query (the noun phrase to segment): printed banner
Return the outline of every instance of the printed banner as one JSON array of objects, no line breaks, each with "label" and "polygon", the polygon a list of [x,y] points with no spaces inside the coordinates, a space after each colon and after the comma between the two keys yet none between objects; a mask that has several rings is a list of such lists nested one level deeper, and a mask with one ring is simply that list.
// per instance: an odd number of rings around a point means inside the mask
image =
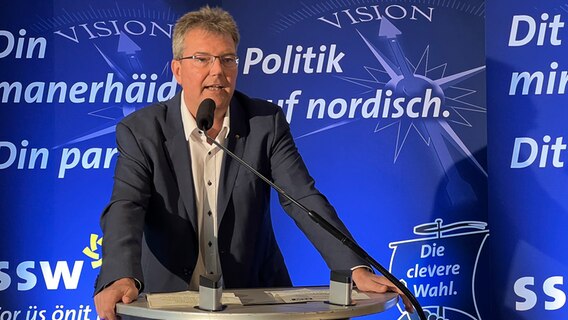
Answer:
[{"label": "printed banner", "polygon": [[[442,319],[482,319],[488,296],[474,294],[486,289],[487,270],[480,267],[487,263],[487,249],[482,241],[462,243],[462,238],[440,236],[439,248],[446,247],[439,256],[420,257],[420,252],[404,249],[396,243],[419,239],[425,233],[415,233],[420,226],[442,220],[444,226],[469,222],[484,224],[483,231],[488,235],[491,228],[487,224],[486,115],[485,99],[484,2],[402,1],[370,1],[364,4],[347,1],[324,1],[264,3],[249,1],[254,10],[254,19],[249,11],[240,9],[243,4],[223,3],[238,19],[243,37],[239,49],[241,68],[237,87],[246,92],[278,103],[285,111],[300,150],[320,190],[327,196],[356,238],[369,253],[406,282],[432,316]],[[278,229],[286,227],[279,240],[295,284],[320,284],[329,281],[325,264],[292,222],[285,215],[276,215],[273,223]],[[422,268],[436,269],[433,275],[409,279],[405,273],[417,263]],[[437,273],[437,268],[458,265],[451,274]],[[398,318],[402,311],[398,311],[380,315],[385,318]],[[445,290],[453,280],[453,290]],[[273,211],[281,212],[276,204]]]},{"label": "printed banner", "polygon": [[[0,94],[1,102],[0,169],[3,184],[0,265],[0,319],[97,319],[92,298],[94,281],[101,263],[102,234],[98,225],[99,215],[109,199],[117,152],[114,137],[115,126],[123,117],[155,101],[169,99],[178,89],[170,69],[172,27],[181,14],[206,4],[222,6],[236,18],[241,34],[238,91],[272,101],[283,108],[299,149],[319,189],[326,195],[358,242],[377,260],[406,283],[433,319],[491,319],[488,294],[489,257],[486,243],[494,229],[487,217],[487,127],[485,51],[485,2],[478,0],[449,1],[319,0],[274,2],[247,0],[239,1],[152,1],[96,1],[14,2],[0,12]],[[295,286],[329,284],[329,270],[322,258],[272,197],[273,224]],[[408,319],[401,307],[368,318]],[[549,133],[550,162],[558,134]],[[562,61],[551,59],[547,65],[561,70]],[[520,152],[532,145],[529,140],[519,140]],[[494,60],[508,53],[493,51]],[[494,75],[493,84],[503,75]]]},{"label": "printed banner", "polygon": [[568,224],[568,175],[565,167],[568,109],[565,95],[568,71],[567,39],[568,3],[564,1],[503,1],[491,3],[487,9],[487,29],[493,31],[487,39],[488,96],[491,112],[488,125],[489,142],[490,196],[490,221],[494,236],[492,240],[493,260],[498,262],[493,265],[494,311],[498,319],[563,319],[568,315],[564,279],[568,272],[567,244],[565,240],[566,228]]}]

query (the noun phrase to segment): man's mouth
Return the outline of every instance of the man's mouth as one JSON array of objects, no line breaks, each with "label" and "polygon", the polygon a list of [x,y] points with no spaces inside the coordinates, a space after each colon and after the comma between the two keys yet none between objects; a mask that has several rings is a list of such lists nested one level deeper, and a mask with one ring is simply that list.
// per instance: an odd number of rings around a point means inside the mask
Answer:
[{"label": "man's mouth", "polygon": [[225,86],[219,85],[211,85],[209,86],[208,86],[203,87],[207,90],[216,91],[222,90],[226,87]]}]

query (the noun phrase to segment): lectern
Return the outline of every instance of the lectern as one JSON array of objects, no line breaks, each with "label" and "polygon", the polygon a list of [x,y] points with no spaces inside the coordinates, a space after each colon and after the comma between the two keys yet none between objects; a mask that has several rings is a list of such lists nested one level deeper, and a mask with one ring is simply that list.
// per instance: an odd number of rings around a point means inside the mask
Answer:
[{"label": "lectern", "polygon": [[[251,320],[270,319],[280,319],[284,320],[295,319],[347,319],[382,312],[396,305],[399,294],[392,292],[382,294],[374,293],[365,293],[370,299],[355,300],[354,305],[340,306],[318,301],[287,304],[277,302],[279,301],[266,291],[295,290],[302,288],[296,287],[293,288],[224,290],[224,292],[231,292],[241,299],[242,305],[228,305],[221,311],[215,312],[200,310],[191,306],[181,306],[162,308],[149,308],[145,295],[141,295],[138,300],[130,304],[119,303],[116,308],[119,315],[150,319],[179,320],[202,319]],[[306,287],[311,290],[328,289],[325,287]]]}]

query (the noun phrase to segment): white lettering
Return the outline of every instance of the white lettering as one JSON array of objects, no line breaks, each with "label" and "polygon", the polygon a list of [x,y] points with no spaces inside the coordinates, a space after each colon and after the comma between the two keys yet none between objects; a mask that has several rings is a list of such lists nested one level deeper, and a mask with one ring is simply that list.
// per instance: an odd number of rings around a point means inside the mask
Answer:
[{"label": "white lettering", "polygon": [[169,24],[161,25],[154,21],[149,22],[134,20],[129,20],[124,22],[120,22],[116,20],[110,20],[106,21],[96,21],[91,24],[80,24],[77,29],[76,26],[70,26],[68,31],[58,30],[53,33],[75,43],[79,43],[84,35],[89,39],[95,39],[99,37],[108,37],[112,35],[121,35],[140,36],[146,34],[155,37],[159,34],[163,34],[166,37],[171,39],[173,24]]},{"label": "white lettering", "polygon": [[[450,116],[449,110],[442,111],[442,98],[437,96],[433,96],[433,90],[429,88],[425,91],[423,96],[409,98],[405,97],[398,97],[393,100],[393,92],[387,89],[384,93],[381,89],[377,90],[374,97],[364,100],[361,98],[352,98],[349,103],[344,98],[337,98],[333,100],[328,104],[324,99],[309,99],[306,117],[308,119],[316,118],[323,119],[326,115],[332,119],[338,119],[346,116],[351,119],[360,115],[364,118],[384,118],[397,119],[405,116],[409,118],[446,118]],[[395,110],[391,110],[391,104]],[[358,107],[362,104],[361,108]]]},{"label": "white lettering", "polygon": [[19,278],[25,281],[24,283],[18,282],[18,291],[24,291],[31,290],[37,283],[37,277],[31,272],[27,269],[32,269],[36,266],[34,261],[24,261],[18,265],[16,271]]},{"label": "white lettering", "polygon": [[58,261],[56,265],[55,270],[52,271],[49,262],[45,261],[39,261],[40,265],[43,276],[48,290],[57,290],[59,287],[60,280],[63,276],[63,281],[64,285],[67,290],[76,289],[79,281],[84,261],[75,261],[72,272],[70,272],[69,267],[66,261]]},{"label": "white lettering", "polygon": [[18,103],[22,101],[22,97],[25,103],[41,103],[44,101],[51,103],[55,101],[62,103],[68,101],[74,103],[94,103],[98,102],[107,103],[111,102],[118,103],[124,102],[131,103],[138,103],[158,101],[164,101],[174,96],[177,87],[177,83],[173,75],[169,80],[158,85],[156,81],[158,78],[157,74],[151,74],[147,82],[148,76],[145,74],[133,74],[132,79],[141,81],[135,81],[131,83],[124,83],[119,81],[115,81],[113,73],[108,73],[106,77],[105,81],[88,83],[84,82],[78,82],[70,84],[63,82],[33,82],[25,86],[20,82],[15,82],[11,83],[4,81],[0,83],[0,93],[2,96],[2,103],[7,103],[11,101]]},{"label": "white lettering", "polygon": [[553,301],[545,301],[545,310],[557,310],[561,308],[565,305],[566,301],[566,294],[560,289],[555,286],[558,285],[563,285],[563,276],[553,276],[545,280],[543,284],[543,290],[546,295],[553,298]]},{"label": "white lettering", "polygon": [[[43,59],[45,57],[45,53],[47,45],[47,41],[44,37],[35,38],[31,37],[26,39],[25,36],[27,32],[25,29],[21,29],[19,32],[20,37],[16,39],[12,33],[6,30],[0,30],[0,37],[4,37],[6,40],[6,44],[4,48],[0,50],[0,59],[7,57],[14,52],[14,46],[16,50],[13,58],[20,59],[24,58],[26,59],[31,59],[35,57],[39,59]],[[37,52],[34,57],[34,54],[37,48]],[[26,53],[24,57],[24,48]],[[1,44],[5,41],[0,41]]]},{"label": "white lettering", "polygon": [[11,280],[10,275],[6,273],[1,270],[10,268],[9,267],[9,262],[7,261],[0,261],[0,291],[6,290],[10,285],[11,284]]},{"label": "white lettering", "polygon": [[[546,13],[542,13],[541,18],[542,22],[541,22],[537,28],[537,23],[533,17],[525,15],[517,15],[513,16],[508,45],[511,47],[520,47],[529,44],[534,38],[536,34],[537,37],[536,46],[543,46],[548,36],[548,42],[554,46],[560,46],[562,41],[558,37],[558,31],[564,27],[564,22],[560,21],[561,15],[555,15],[552,22],[547,22],[550,16]],[[526,26],[526,34],[520,36],[521,25]],[[547,29],[550,29],[550,32],[547,36]],[[538,27],[538,36],[537,33],[537,29]]]},{"label": "white lettering", "polygon": [[407,19],[412,20],[417,20],[421,17],[429,22],[433,22],[433,7],[427,7],[426,9],[413,5],[407,7],[400,5],[395,4],[384,7],[383,13],[378,5],[358,7],[354,9],[346,9],[331,13],[331,16],[321,16],[316,19],[337,28],[341,29],[346,25],[353,25],[373,21],[380,20],[384,17],[395,20]]},{"label": "white lettering", "polygon": [[91,148],[82,153],[78,148],[64,148],[62,151],[62,155],[58,174],[58,178],[64,178],[68,170],[76,168],[81,162],[81,167],[86,170],[91,169],[99,169],[103,162],[103,168],[107,169],[110,167],[112,158],[118,153],[116,148],[107,148],[104,159],[102,158],[103,152],[102,148]]},{"label": "white lettering", "polygon": [[[514,169],[525,168],[532,165],[540,154],[539,167],[543,168],[547,167],[549,163],[548,159],[549,151],[552,151],[552,166],[556,168],[560,168],[564,167],[564,163],[561,159],[561,156],[568,146],[563,143],[563,137],[557,137],[554,144],[550,144],[552,139],[549,135],[545,135],[542,139],[543,143],[540,149],[537,141],[529,137],[519,137],[515,139],[510,167]],[[526,156],[527,152],[522,152],[528,148],[528,156]]]},{"label": "white lettering", "polygon": [[[337,44],[331,44],[328,53],[326,45],[321,45],[317,48],[320,50],[316,53],[314,47],[308,47],[288,45],[283,55],[276,53],[265,54],[260,48],[247,48],[243,69],[243,74],[251,74],[253,67],[260,65],[260,69],[262,73],[270,75],[278,73],[286,74],[290,73],[295,74],[302,72],[306,74],[319,73],[343,73],[340,63],[346,54],[342,52],[337,52]],[[296,50],[296,53],[291,53]],[[325,65],[325,72],[323,69]]]}]

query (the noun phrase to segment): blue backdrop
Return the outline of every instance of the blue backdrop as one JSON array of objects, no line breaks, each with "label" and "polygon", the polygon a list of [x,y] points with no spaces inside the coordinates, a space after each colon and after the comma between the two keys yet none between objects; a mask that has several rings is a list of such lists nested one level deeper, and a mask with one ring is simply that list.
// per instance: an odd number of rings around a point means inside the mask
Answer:
[{"label": "blue backdrop", "polygon": [[566,146],[564,138],[568,131],[566,124],[568,113],[565,92],[568,64],[565,28],[567,1],[502,1],[493,3],[487,9],[487,29],[495,31],[487,36],[487,79],[490,114],[488,121],[489,148],[489,184],[490,204],[489,208],[494,258],[493,286],[495,306],[493,312],[498,319],[563,319],[568,315],[564,282],[568,261],[566,254],[566,227],[568,223],[568,206],[567,197],[568,175],[564,166]]},{"label": "blue backdrop", "polygon": [[[233,1],[31,1],[13,2],[0,11],[0,92],[1,102],[0,169],[2,180],[0,238],[0,319],[96,319],[91,294],[100,262],[102,235],[97,223],[100,213],[109,198],[116,155],[113,126],[126,115],[154,101],[167,99],[178,89],[170,71],[172,26],[180,15],[205,4],[220,5],[234,15],[241,32],[238,90],[278,103],[286,113],[299,148],[320,190],[327,196],[360,244],[408,285],[434,319],[491,319],[510,310],[523,294],[513,295],[509,261],[515,261],[519,280],[524,272],[540,277],[537,271],[526,270],[524,250],[502,261],[499,255],[512,255],[509,244],[518,240],[506,227],[521,210],[515,207],[514,216],[508,199],[522,195],[509,193],[512,175],[524,174],[532,169],[508,169],[515,137],[529,136],[527,132],[511,133],[528,124],[521,120],[540,121],[521,95],[508,96],[505,86],[514,71],[550,69],[550,63],[560,59],[545,59],[541,66],[508,66],[520,49],[505,48],[512,18],[504,4],[492,4],[488,24],[489,87],[494,120],[488,122],[486,100],[485,1],[380,1],[319,0],[270,2],[253,0]],[[323,260],[273,198],[274,227],[295,285],[328,284],[330,274]],[[541,187],[540,191],[558,206],[547,214],[555,215],[563,210],[557,187]],[[534,207],[542,207],[542,195],[536,199],[526,180],[514,181]],[[370,318],[396,319],[407,318],[402,309],[395,308]],[[549,134],[553,143],[562,133],[547,130],[529,135],[542,146],[542,136]],[[497,259],[491,262],[487,245],[498,236]],[[536,54],[545,57],[546,47],[517,56],[519,63]],[[500,307],[492,310],[488,292],[496,288]],[[489,157],[491,180],[488,176],[487,124],[492,138]],[[525,1],[528,14],[539,17],[530,1]],[[550,168],[549,179],[560,179],[559,169]],[[507,282],[489,280],[490,269]],[[546,223],[527,220],[525,225],[549,227]],[[488,203],[488,181],[496,201]],[[504,121],[505,104],[514,109]],[[492,224],[488,225],[488,207],[493,208]],[[557,114],[548,114],[559,124],[563,118]],[[528,211],[529,204],[515,203]],[[547,277],[535,281],[539,287]],[[560,4],[550,10],[563,10]],[[550,108],[559,102],[546,102]]]}]

